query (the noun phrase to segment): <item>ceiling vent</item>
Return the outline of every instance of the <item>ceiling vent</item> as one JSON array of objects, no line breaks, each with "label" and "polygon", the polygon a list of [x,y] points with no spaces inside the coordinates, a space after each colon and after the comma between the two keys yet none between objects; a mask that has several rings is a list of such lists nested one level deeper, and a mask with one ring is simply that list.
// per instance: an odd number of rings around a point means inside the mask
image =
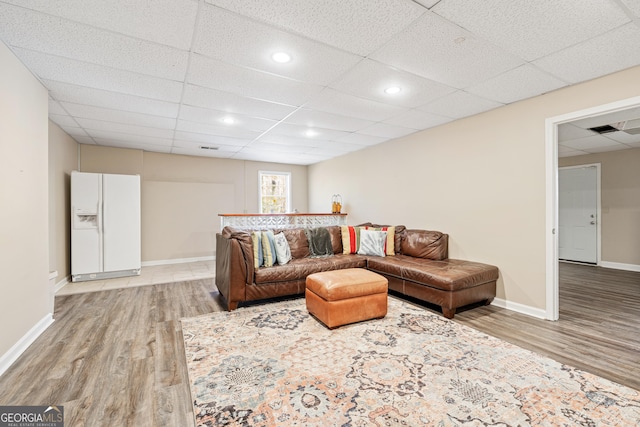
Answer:
[{"label": "ceiling vent", "polygon": [[608,125],[602,125],[604,126],[599,126],[590,128],[588,129],[599,134],[603,134],[608,133],[619,131],[619,129],[615,127]]},{"label": "ceiling vent", "polygon": [[205,150],[219,150],[219,147],[209,146],[200,146],[200,149]]}]

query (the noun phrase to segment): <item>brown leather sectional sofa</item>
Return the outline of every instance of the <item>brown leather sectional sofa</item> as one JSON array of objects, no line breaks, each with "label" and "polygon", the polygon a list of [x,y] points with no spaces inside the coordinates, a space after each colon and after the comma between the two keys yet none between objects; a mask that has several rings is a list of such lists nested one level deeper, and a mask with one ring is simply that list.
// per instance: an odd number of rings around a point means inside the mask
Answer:
[{"label": "brown leather sectional sofa", "polygon": [[[481,301],[490,304],[496,293],[497,267],[480,263],[448,258],[448,235],[437,231],[410,230],[402,226],[395,226],[395,255],[382,257],[343,253],[341,230],[339,226],[328,227],[335,256],[321,258],[310,258],[307,238],[302,228],[274,230],[274,234],[283,231],[291,249],[292,259],[288,264],[254,269],[252,238],[249,232],[227,227],[216,235],[216,285],[226,301],[228,311],[236,309],[239,303],[275,297],[304,294],[306,276],[316,272],[348,268],[365,268],[387,277],[390,290],[441,306],[444,317],[453,318],[457,308]],[[381,226],[369,223],[364,225],[375,227]]]}]

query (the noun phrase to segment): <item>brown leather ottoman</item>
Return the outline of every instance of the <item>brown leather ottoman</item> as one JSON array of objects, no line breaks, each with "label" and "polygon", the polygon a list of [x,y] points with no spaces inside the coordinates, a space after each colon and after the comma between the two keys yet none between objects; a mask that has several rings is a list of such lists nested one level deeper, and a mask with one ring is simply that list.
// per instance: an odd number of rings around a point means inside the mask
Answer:
[{"label": "brown leather ottoman", "polygon": [[388,282],[386,278],[376,273],[360,268],[346,269],[316,273],[309,275],[306,279],[306,305],[309,312],[328,327],[333,328],[351,323],[377,318],[383,318],[387,312]]}]

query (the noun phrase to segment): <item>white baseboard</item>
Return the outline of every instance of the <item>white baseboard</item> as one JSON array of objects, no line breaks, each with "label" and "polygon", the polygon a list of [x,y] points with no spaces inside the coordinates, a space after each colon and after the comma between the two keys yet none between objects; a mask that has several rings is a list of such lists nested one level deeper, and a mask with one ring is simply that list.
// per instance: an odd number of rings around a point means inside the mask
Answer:
[{"label": "white baseboard", "polygon": [[66,285],[70,283],[70,276],[67,276],[55,284],[54,291],[54,293],[56,293]]},{"label": "white baseboard", "polygon": [[149,266],[164,265],[184,263],[193,262],[204,261],[208,261],[215,260],[215,256],[208,256],[204,257],[186,258],[175,259],[159,260],[149,261],[145,261],[141,263],[142,267]]},{"label": "white baseboard", "polygon": [[17,342],[0,358],[0,375],[2,375],[18,358],[53,322],[54,320],[51,312],[49,313],[37,323]]},{"label": "white baseboard", "polygon": [[495,298],[492,303],[492,305],[503,308],[523,314],[542,319],[546,319],[546,310],[533,307],[518,303],[512,302],[499,298]]},{"label": "white baseboard", "polygon": [[601,261],[599,265],[601,267],[629,271],[640,272],[640,265],[632,264],[619,263],[615,262]]}]

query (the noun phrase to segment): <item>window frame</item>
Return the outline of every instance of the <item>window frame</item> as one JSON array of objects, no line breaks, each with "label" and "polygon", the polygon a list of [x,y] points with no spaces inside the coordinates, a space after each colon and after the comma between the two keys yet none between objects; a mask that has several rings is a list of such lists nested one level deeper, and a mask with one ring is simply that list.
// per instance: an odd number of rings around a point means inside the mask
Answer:
[{"label": "window frame", "polygon": [[264,214],[263,210],[263,206],[262,199],[263,201],[262,186],[262,177],[266,175],[275,175],[284,176],[286,179],[285,183],[286,187],[286,194],[285,213],[291,213],[292,200],[291,199],[292,191],[291,189],[292,185],[291,172],[276,171],[258,170],[258,211],[260,214]]}]

